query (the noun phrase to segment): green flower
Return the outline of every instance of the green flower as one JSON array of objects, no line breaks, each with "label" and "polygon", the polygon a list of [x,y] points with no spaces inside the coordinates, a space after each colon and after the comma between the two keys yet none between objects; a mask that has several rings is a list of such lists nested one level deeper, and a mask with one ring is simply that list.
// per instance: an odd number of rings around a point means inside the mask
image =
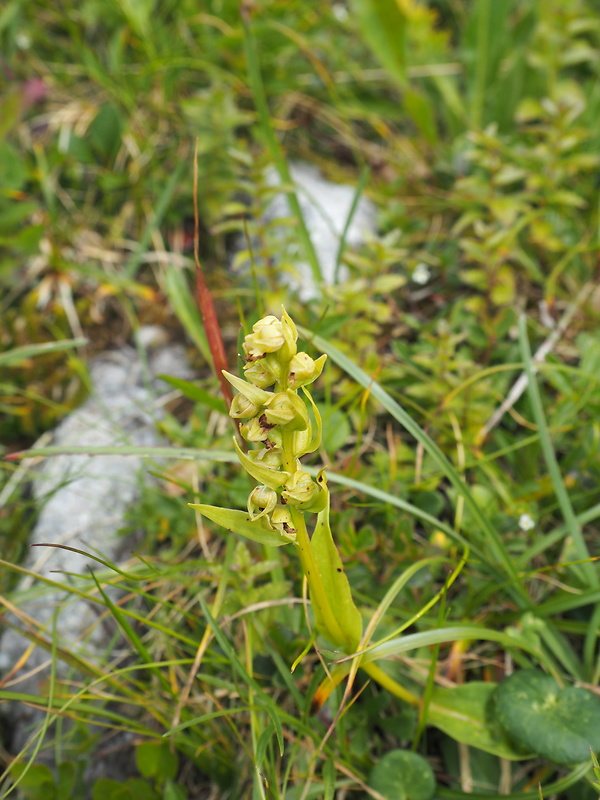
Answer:
[{"label": "green flower", "polygon": [[308,473],[302,472],[296,472],[286,484],[285,488],[282,492],[282,496],[288,504],[299,506],[304,503],[311,501],[319,490],[318,486],[312,479]]},{"label": "green flower", "polygon": [[264,442],[268,438],[270,430],[272,426],[266,422],[264,415],[259,418],[255,416],[254,418],[240,425],[240,431],[245,440],[249,442]]},{"label": "green flower", "polygon": [[233,399],[229,412],[230,416],[235,419],[251,419],[261,412],[261,407],[254,404],[246,397],[242,394],[237,394]]},{"label": "green flower", "polygon": [[[272,489],[264,485],[256,487],[249,495],[247,507],[249,516],[251,520],[255,520],[264,516],[268,516],[273,510],[277,504],[278,498],[277,493]],[[259,513],[255,513],[258,509]]]},{"label": "green flower", "polygon": [[278,352],[286,341],[282,327],[282,322],[272,315],[268,315],[256,323],[253,327],[253,333],[246,336],[243,345],[244,352],[248,361],[252,362],[263,357],[268,353]]},{"label": "green flower", "polygon": [[284,505],[277,505],[271,514],[270,519],[271,524],[274,528],[287,534],[291,538],[295,538],[296,530],[293,525],[292,515],[289,509]]},{"label": "green flower", "polygon": [[289,367],[289,384],[291,388],[299,388],[315,381],[320,375],[323,369],[327,356],[323,355],[315,361],[306,352],[299,352],[291,359]]},{"label": "green flower", "polygon": [[267,422],[272,426],[278,426],[285,427],[286,430],[305,430],[309,424],[308,414],[305,405],[299,397],[291,390],[275,394],[264,414]]},{"label": "green flower", "polygon": [[276,361],[265,358],[264,359],[247,363],[244,367],[244,372],[246,380],[258,387],[265,389],[271,386],[276,382],[280,380],[281,370],[281,365]]}]

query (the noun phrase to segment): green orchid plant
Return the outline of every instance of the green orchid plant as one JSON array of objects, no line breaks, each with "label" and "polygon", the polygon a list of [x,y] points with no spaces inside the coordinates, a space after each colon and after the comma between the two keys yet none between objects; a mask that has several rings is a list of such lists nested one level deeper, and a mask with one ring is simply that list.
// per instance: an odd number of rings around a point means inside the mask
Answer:
[{"label": "green orchid plant", "polygon": [[364,633],[361,615],[353,600],[350,586],[330,528],[330,497],[324,470],[319,471],[315,481],[302,467],[300,458],[320,448],[322,436],[321,416],[307,387],[317,379],[322,372],[327,356],[313,360],[308,354],[297,350],[298,331],[283,308],[281,320],[269,315],[258,321],[242,343],[245,357],[244,379],[223,371],[225,377],[238,392],[231,405],[229,414],[238,421],[242,437],[256,448],[244,453],[234,436],[234,444],[240,463],[259,484],[249,494],[246,511],[196,504],[189,505],[220,526],[263,545],[290,547],[298,555],[308,588],[314,619],[315,632],[348,657],[355,656],[349,664],[347,658],[330,672],[315,692],[311,707],[313,712],[320,708],[335,687],[348,675],[347,693],[359,667],[388,691],[410,704],[418,705],[421,701],[373,662],[362,658],[377,620],[372,618]]},{"label": "green orchid plant", "polygon": [[259,484],[250,492],[246,512],[201,504],[189,504],[204,516],[226,529],[264,545],[290,547],[297,553],[307,582],[317,632],[336,648],[348,653],[356,652],[362,635],[361,615],[354,603],[339,553],[333,539],[329,522],[330,498],[324,471],[320,471],[315,480],[303,469],[300,458],[319,449],[322,436],[322,425],[319,412],[307,387],[320,376],[326,360],[326,354],[315,360],[297,349],[298,332],[293,322],[283,308],[281,320],[269,315],[258,321],[244,341],[243,348],[246,360],[243,379],[224,371],[225,377],[237,391],[229,412],[234,419],[240,420],[240,433],[247,442],[259,446],[244,453],[234,438],[234,443],[240,463]]}]

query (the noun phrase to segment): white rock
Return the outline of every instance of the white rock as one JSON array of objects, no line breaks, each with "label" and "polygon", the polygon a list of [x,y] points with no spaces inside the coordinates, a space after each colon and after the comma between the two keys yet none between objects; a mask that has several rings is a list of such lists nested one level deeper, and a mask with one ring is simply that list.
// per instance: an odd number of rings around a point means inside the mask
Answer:
[{"label": "white rock", "polygon": [[[49,543],[65,545],[98,554],[111,561],[117,561],[123,551],[131,548],[131,541],[117,534],[125,522],[126,510],[139,499],[144,460],[138,456],[109,456],[61,455],[44,460],[33,484],[33,494],[41,510],[30,540],[31,544]],[[113,447],[128,445],[153,446],[163,443],[155,430],[160,408],[155,391],[144,379],[144,367],[133,348],[126,348],[99,356],[90,365],[93,388],[90,398],[56,428],[53,444],[58,446]],[[51,589],[27,576],[10,598],[16,607],[46,627],[45,637],[50,639],[55,625],[58,646],[93,659],[101,656],[114,634],[114,627],[99,620],[101,607],[60,589]],[[34,547],[28,552],[24,567],[65,585],[75,580],[64,573],[89,574],[89,569],[101,571],[102,565],[71,551],[46,547]],[[11,690],[44,696],[49,652],[36,646],[23,667],[11,680]],[[28,738],[31,724],[43,718],[44,714],[23,704],[10,704],[2,708],[3,715],[8,716],[12,730],[12,750],[18,750]],[[30,644],[19,632],[8,629],[0,641],[0,671],[5,674],[14,668]],[[169,345],[149,355],[148,363],[151,373],[156,374],[154,355],[158,354],[178,372],[187,372],[180,346]],[[59,661],[57,673],[60,678],[67,674],[67,667]],[[33,670],[34,674],[21,678]]]},{"label": "white rock", "polygon": [[[334,285],[336,260],[341,238],[349,216],[356,191],[355,187],[345,184],[336,184],[326,180],[315,166],[302,162],[292,162],[290,166],[290,171],[304,219],[320,265],[324,283],[328,285]],[[306,261],[301,242],[297,241],[287,256],[296,263],[297,275],[282,274],[283,282],[298,293],[304,302],[321,296],[310,266]],[[364,243],[366,237],[376,232],[376,210],[374,204],[362,194],[359,200],[346,235],[346,243],[352,247],[357,247]],[[288,198],[283,194],[275,197],[266,212],[266,222],[291,217]],[[272,186],[280,185],[281,181],[275,169],[270,169],[267,174],[267,183]],[[338,278],[343,281],[347,278],[347,269],[342,265]]]}]

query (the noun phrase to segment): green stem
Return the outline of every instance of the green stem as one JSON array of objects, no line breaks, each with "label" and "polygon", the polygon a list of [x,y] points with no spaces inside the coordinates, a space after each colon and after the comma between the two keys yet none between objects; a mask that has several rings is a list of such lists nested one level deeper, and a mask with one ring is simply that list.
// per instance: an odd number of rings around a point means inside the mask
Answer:
[{"label": "green stem", "polygon": [[411,693],[386,673],[374,663],[368,663],[364,664],[360,663],[360,668],[364,670],[367,674],[381,686],[395,696],[411,705],[418,706],[421,702],[419,697]]},{"label": "green stem", "polygon": [[313,553],[303,513],[294,507],[290,507],[292,518],[296,532],[296,545],[303,571],[307,579],[312,604],[317,608],[325,629],[322,633],[334,644],[338,644],[344,641],[344,635],[331,608],[327,594],[323,585],[320,572]]}]

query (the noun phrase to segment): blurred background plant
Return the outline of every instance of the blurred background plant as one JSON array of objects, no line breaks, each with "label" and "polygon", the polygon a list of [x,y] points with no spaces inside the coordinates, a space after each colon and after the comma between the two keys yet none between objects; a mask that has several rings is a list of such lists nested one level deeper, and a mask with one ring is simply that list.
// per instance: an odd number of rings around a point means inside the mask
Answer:
[{"label": "blurred background plant", "polygon": [[[475,500],[521,572],[549,570],[523,580],[556,637],[545,643],[571,681],[597,684],[593,643],[580,667],[597,592],[568,561],[576,560],[530,395],[515,397],[499,420],[493,417],[524,367],[518,315],[527,312],[533,351],[547,343],[547,364],[538,375],[549,430],[574,512],[587,522],[586,542],[597,541],[600,339],[598,335],[598,204],[600,23],[593,0],[479,0],[310,2],[271,0],[256,4],[225,0],[155,2],[8,0],[0,11],[0,340],[5,359],[0,361],[0,446],[3,454],[30,446],[87,395],[87,363],[94,354],[129,341],[142,324],[159,324],[186,343],[199,379],[185,401],[169,408],[160,428],[176,448],[228,449],[230,433],[218,409],[206,338],[193,298],[193,210],[191,173],[194,139],[198,139],[200,255],[217,308],[232,368],[239,348],[239,330],[284,303],[296,321],[346,355],[407,409],[465,479]],[[181,763],[148,774],[147,755],[138,760],[141,785],[97,788],[98,796],[196,797],[206,790],[219,797],[333,797],[336,789],[387,792],[373,766],[387,753],[412,742],[436,769],[439,797],[456,797],[459,790],[533,795],[538,780],[573,800],[590,796],[587,781],[550,761],[527,761],[511,774],[497,756],[463,745],[446,732],[432,731],[422,740],[418,713],[370,685],[339,721],[316,772],[313,761],[327,726],[308,717],[309,700],[323,673],[313,652],[289,676],[289,667],[307,643],[300,589],[286,572],[287,560],[204,530],[200,539],[184,500],[243,508],[249,485],[228,463],[173,461],[132,512],[128,527],[145,532],[143,551],[161,573],[129,585],[132,615],[140,605],[153,624],[126,634],[143,670],[117,677],[110,652],[102,667],[115,697],[128,707],[115,712],[102,691],[77,701],[78,720],[103,718],[134,733],[138,749],[168,728],[202,636],[214,637],[180,719],[191,726],[171,735]],[[332,360],[315,393],[325,426],[322,458],[345,483],[332,484],[332,524],[358,602],[372,613],[396,576],[420,559],[442,555],[459,560],[453,530],[476,542],[482,530],[428,450],[401,431],[370,390]],[[350,276],[304,304],[282,275],[291,265],[277,258],[291,246],[308,262],[295,209],[278,224],[265,215],[277,191],[267,173],[284,159],[311,161],[331,181],[356,185],[378,208],[378,230],[360,247],[344,246],[339,255]],[[440,645],[418,649],[389,668],[413,689],[434,673],[444,686],[501,678],[513,660],[530,663],[503,643],[475,641]],[[454,620],[481,619],[488,628],[514,626],[535,639],[537,631],[477,561],[452,588],[446,613]],[[0,547],[16,563],[36,514],[27,493],[27,473],[5,460],[0,469]],[[388,630],[411,618],[444,585],[445,569],[434,564],[413,576],[388,609]],[[89,758],[92,735],[80,724],[47,739],[75,761]],[[58,774],[37,773],[19,789],[25,798],[72,780],[65,765]],[[282,761],[272,736],[278,721],[285,727],[286,755]],[[421,618],[419,631],[438,626],[437,610]],[[438,520],[416,516],[390,502],[390,497]],[[253,67],[258,68],[268,111],[266,119]],[[57,349],[21,351],[48,342]],[[389,493],[383,500],[364,486]]]}]

